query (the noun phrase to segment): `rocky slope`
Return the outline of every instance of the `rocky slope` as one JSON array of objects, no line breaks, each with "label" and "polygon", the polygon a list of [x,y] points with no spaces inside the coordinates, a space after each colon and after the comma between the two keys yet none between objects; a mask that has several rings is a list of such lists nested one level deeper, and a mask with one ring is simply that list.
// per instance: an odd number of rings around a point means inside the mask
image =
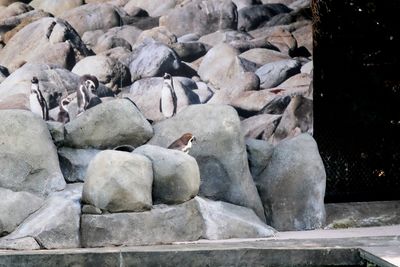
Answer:
[{"label": "rocky slope", "polygon": [[[311,14],[308,0],[275,1],[271,0],[151,0],[89,0],[37,0],[21,2],[0,0],[0,191],[3,198],[0,209],[0,248],[13,249],[61,248],[159,244],[190,240],[272,236],[276,230],[302,230],[322,227],[325,219],[323,200],[325,188],[325,171],[312,135],[312,49]],[[50,108],[50,117],[57,119],[59,99],[69,96],[72,100],[68,107],[71,121],[65,124],[54,121],[44,121],[30,110],[31,79],[38,76],[39,86]],[[76,92],[83,74],[95,75],[100,83],[95,93],[103,102],[77,116]],[[164,73],[171,74],[177,98],[177,115],[166,119],[159,107]],[[192,133],[196,138],[189,154],[166,148],[185,133]]]}]

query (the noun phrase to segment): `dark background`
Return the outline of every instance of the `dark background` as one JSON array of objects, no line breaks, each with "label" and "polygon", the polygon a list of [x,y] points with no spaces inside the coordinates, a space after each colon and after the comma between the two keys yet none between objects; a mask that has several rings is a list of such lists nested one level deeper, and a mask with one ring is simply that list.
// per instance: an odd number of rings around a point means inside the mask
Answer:
[{"label": "dark background", "polygon": [[317,141],[327,172],[327,187],[325,201],[330,202],[383,200],[400,199],[400,34],[400,0],[366,0],[362,1],[348,0],[341,1],[333,0],[313,0],[314,24],[314,136]]}]

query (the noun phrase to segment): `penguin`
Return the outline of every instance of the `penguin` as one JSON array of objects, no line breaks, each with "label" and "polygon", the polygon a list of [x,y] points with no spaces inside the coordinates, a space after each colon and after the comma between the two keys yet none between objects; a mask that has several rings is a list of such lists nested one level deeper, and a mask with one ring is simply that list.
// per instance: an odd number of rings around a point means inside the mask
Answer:
[{"label": "penguin", "polygon": [[32,112],[42,117],[45,121],[49,120],[49,111],[46,100],[45,99],[40,89],[39,88],[39,82],[37,77],[33,77],[31,81],[31,86],[30,103],[30,107]]},{"label": "penguin", "polygon": [[68,123],[70,120],[69,112],[67,106],[71,101],[71,100],[69,97],[65,97],[60,100],[59,108],[60,110],[57,117],[57,121],[66,124],[64,123]]},{"label": "penguin", "polygon": [[164,115],[165,118],[169,118],[175,115],[177,110],[177,98],[174,87],[173,82],[172,76],[168,73],[165,73],[163,77],[164,79],[163,85],[161,93],[159,108],[160,108],[160,112]]},{"label": "penguin", "polygon": [[99,84],[98,79],[94,76],[86,74],[80,78],[79,86],[77,90],[78,113],[77,116],[81,114],[84,111],[101,103],[102,103],[101,99],[97,96],[97,88]]},{"label": "penguin", "polygon": [[179,150],[187,154],[188,154],[190,149],[192,146],[192,142],[196,141],[195,135],[194,137],[193,134],[189,133],[184,133],[179,139],[175,140],[172,144],[168,146],[168,149],[172,149]]}]

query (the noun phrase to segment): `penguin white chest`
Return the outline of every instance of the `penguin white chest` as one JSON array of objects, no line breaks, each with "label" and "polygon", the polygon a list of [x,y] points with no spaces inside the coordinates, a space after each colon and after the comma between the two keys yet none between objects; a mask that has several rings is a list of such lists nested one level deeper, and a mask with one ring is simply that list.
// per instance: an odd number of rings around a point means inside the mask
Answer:
[{"label": "penguin white chest", "polygon": [[30,96],[30,108],[33,113],[39,115],[40,117],[44,117],[43,116],[42,106],[40,104],[36,93],[31,93]]},{"label": "penguin white chest", "polygon": [[175,105],[176,105],[175,100],[173,97],[171,90],[169,87],[169,85],[164,85],[162,89],[161,96],[161,109],[164,116],[168,118],[173,116],[174,115]]}]

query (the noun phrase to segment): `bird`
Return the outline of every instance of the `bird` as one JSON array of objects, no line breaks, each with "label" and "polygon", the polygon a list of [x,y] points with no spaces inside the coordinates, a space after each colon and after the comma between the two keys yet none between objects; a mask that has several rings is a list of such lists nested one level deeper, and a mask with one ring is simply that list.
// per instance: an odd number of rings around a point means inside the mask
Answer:
[{"label": "bird", "polygon": [[175,115],[177,110],[177,98],[174,87],[173,82],[172,76],[168,73],[165,73],[163,77],[164,78],[163,85],[161,92],[160,102],[159,105],[160,111],[164,116],[165,118],[169,118]]},{"label": "bird", "polygon": [[84,111],[101,103],[102,103],[101,99],[97,96],[97,88],[99,84],[98,80],[95,76],[87,74],[84,75],[80,77],[79,86],[77,90],[77,95],[78,109],[77,116],[78,116]]},{"label": "bird", "polygon": [[192,142],[196,141],[195,135],[194,137],[192,133],[185,133],[178,139],[168,146],[168,150],[169,149],[179,150],[188,154],[190,149],[192,146]]},{"label": "bird", "polygon": [[63,98],[60,100],[59,109],[60,110],[57,117],[57,121],[66,124],[64,123],[68,123],[70,120],[69,112],[67,106],[71,101],[71,100],[68,96],[64,98]]},{"label": "bird", "polygon": [[37,114],[42,117],[45,121],[49,120],[49,111],[47,103],[40,89],[39,88],[39,84],[38,77],[34,76],[31,81],[31,88],[30,99],[30,108],[33,113]]}]

